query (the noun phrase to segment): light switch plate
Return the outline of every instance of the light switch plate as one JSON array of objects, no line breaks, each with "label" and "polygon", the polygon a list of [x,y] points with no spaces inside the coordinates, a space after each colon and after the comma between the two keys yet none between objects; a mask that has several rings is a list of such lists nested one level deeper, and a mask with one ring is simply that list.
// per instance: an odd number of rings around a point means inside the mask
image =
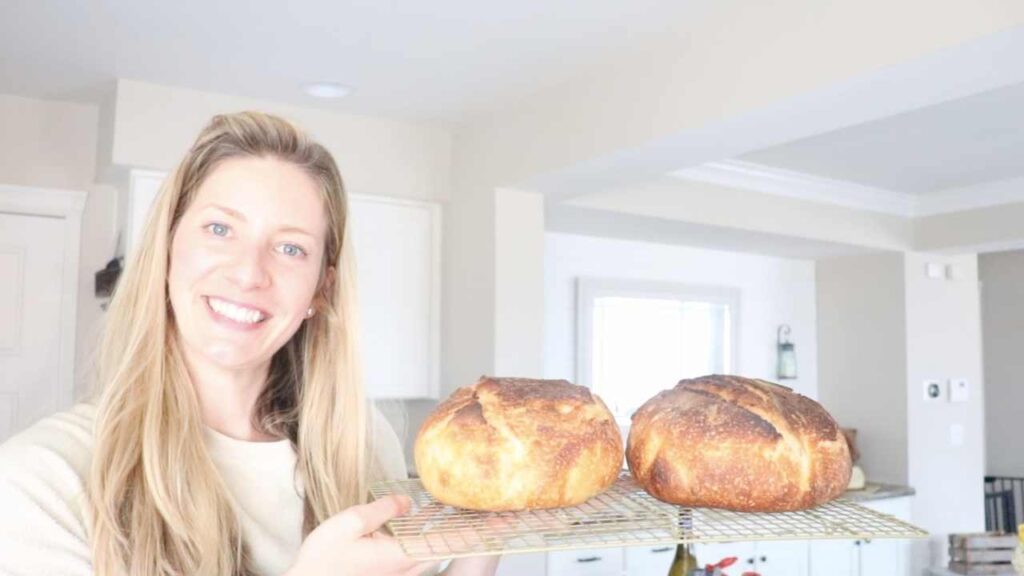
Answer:
[{"label": "light switch plate", "polygon": [[967,402],[969,399],[969,384],[968,379],[960,378],[949,379],[949,390],[950,402]]},{"label": "light switch plate", "polygon": [[925,272],[927,277],[931,279],[946,279],[946,266],[942,263],[930,262],[926,264]]},{"label": "light switch plate", "polygon": [[945,393],[943,382],[939,380],[923,380],[923,397],[926,402],[934,402],[943,401]]}]

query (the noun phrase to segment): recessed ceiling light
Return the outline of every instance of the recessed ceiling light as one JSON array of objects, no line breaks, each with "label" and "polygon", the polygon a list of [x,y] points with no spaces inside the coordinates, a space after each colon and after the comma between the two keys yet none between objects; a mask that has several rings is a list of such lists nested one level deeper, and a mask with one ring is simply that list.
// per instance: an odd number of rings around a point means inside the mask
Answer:
[{"label": "recessed ceiling light", "polygon": [[327,82],[308,83],[303,88],[304,92],[313,97],[328,99],[335,99],[344,97],[351,92],[350,88],[337,83]]}]

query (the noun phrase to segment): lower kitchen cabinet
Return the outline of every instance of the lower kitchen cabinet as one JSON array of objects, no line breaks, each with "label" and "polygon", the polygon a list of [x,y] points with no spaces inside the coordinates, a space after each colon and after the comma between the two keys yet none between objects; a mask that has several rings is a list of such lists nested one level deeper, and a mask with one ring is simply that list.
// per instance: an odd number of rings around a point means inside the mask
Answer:
[{"label": "lower kitchen cabinet", "polygon": [[[810,568],[812,574],[824,574],[840,576],[909,576],[910,542],[903,539],[859,539],[855,540],[813,541],[810,545]],[[863,502],[864,506],[910,522],[911,506],[909,497],[896,498]]]},{"label": "lower kitchen cabinet", "polygon": [[[737,561],[726,573],[735,574],[752,571],[762,576],[909,576],[910,545],[908,540],[863,539],[853,540],[774,541],[699,544],[694,546],[695,557],[701,565],[716,563],[727,557],[736,557]],[[666,545],[550,552],[546,554],[514,555],[504,558],[498,572],[499,576],[541,575],[556,576],[666,576],[674,556],[675,545]],[[911,504],[909,496],[864,502],[865,506],[910,522]]]},{"label": "lower kitchen cabinet", "polygon": [[624,553],[624,548],[608,548],[606,549],[587,549],[549,552],[547,562],[547,576],[619,576],[623,575]]},{"label": "lower kitchen cabinet", "polygon": [[625,574],[632,576],[650,575],[655,576],[663,576],[667,575],[675,555],[676,545],[670,545],[629,547],[625,549]]},{"label": "lower kitchen cabinet", "polygon": [[542,553],[512,554],[504,555],[500,560],[496,574],[496,576],[539,576],[545,574],[547,562],[547,553]]},{"label": "lower kitchen cabinet", "polygon": [[764,541],[760,542],[746,542],[696,545],[695,551],[698,562],[702,565],[716,563],[727,557],[737,557],[737,562],[726,572],[739,574],[745,571],[752,571],[764,576],[808,576],[808,543],[804,541]]}]

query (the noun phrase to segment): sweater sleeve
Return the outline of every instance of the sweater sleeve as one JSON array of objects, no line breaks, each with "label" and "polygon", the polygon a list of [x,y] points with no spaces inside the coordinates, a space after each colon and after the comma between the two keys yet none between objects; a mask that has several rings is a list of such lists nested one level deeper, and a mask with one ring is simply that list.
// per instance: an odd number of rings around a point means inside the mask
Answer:
[{"label": "sweater sleeve", "polygon": [[0,445],[0,574],[7,576],[92,576],[91,553],[85,520],[87,507],[84,478],[87,474],[91,456],[91,407],[84,406],[47,418]]}]

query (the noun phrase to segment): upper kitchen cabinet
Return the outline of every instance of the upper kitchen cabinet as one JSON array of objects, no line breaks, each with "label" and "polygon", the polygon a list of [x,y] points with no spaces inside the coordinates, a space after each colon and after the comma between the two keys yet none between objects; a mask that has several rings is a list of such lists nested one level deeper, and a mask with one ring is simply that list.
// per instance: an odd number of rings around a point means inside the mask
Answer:
[{"label": "upper kitchen cabinet", "polygon": [[[402,399],[437,398],[439,394],[440,356],[440,303],[441,205],[435,202],[349,194],[349,204],[354,246],[356,255],[362,354],[367,392],[372,398]],[[127,195],[122,216],[126,253],[130,254],[140,240],[149,210],[167,174],[155,171],[131,170],[126,185]]]}]

